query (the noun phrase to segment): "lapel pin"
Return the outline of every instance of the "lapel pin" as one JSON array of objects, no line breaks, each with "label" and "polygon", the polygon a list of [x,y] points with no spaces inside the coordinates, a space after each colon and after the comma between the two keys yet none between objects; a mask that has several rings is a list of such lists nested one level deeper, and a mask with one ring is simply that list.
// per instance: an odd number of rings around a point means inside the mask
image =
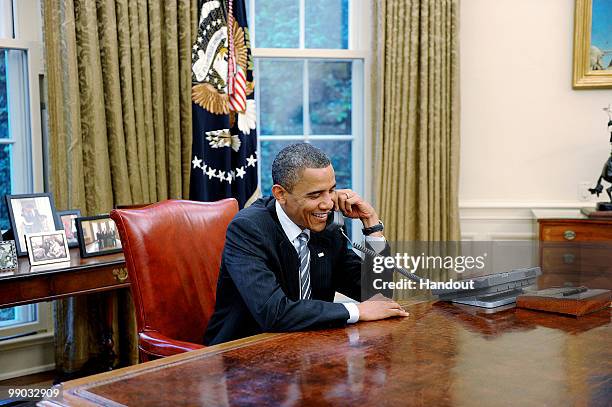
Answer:
[{"label": "lapel pin", "polygon": [[319,258],[324,256],[324,252],[320,252],[319,254],[318,252],[318,256]]}]

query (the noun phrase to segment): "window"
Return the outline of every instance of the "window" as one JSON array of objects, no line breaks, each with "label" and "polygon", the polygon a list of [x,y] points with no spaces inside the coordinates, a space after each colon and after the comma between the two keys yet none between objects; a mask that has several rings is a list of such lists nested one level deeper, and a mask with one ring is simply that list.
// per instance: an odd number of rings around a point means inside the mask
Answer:
[{"label": "window", "polygon": [[368,134],[365,130],[370,122],[366,118],[367,74],[370,55],[366,46],[369,23],[363,24],[367,17],[369,2],[353,0],[247,0],[249,23],[255,61],[255,77],[258,123],[260,186],[263,195],[271,195],[271,167],[273,158],[286,145],[303,141],[311,143],[327,153],[334,167],[338,188],[351,188],[367,198],[363,169],[369,163],[363,152]]},{"label": "window", "polygon": [[[35,0],[0,0],[0,229],[5,230],[9,228],[8,215],[4,195],[42,191],[42,147],[40,119],[39,74],[41,70],[40,24],[31,23],[40,19],[39,10]],[[0,338],[16,336],[47,329],[49,325],[49,304],[39,305],[29,305],[0,309]]]}]

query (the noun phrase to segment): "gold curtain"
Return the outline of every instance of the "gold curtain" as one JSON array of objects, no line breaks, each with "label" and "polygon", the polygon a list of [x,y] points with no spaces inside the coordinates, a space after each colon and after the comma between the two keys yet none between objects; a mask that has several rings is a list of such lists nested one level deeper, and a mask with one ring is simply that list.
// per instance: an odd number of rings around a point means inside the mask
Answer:
[{"label": "gold curtain", "polygon": [[389,241],[435,241],[458,240],[460,236],[458,213],[459,137],[459,95],[458,24],[459,0],[396,0],[398,1],[376,1],[376,79],[373,90],[375,95],[374,131],[375,195],[381,218],[385,220],[385,235]]},{"label": "gold curtain", "polygon": [[[377,77],[373,83],[374,107],[374,179],[376,203],[381,217],[385,223],[385,236],[392,244],[393,251],[417,254],[427,250],[430,255],[457,255],[458,246],[452,243],[427,244],[414,242],[439,242],[458,241],[460,237],[458,206],[459,146],[459,87],[458,30],[459,0],[410,0],[382,1],[375,1],[375,70]],[[454,273],[441,269],[429,269],[418,272],[421,276],[437,281],[447,281]],[[427,295],[426,290],[398,290],[394,296],[397,300]]]},{"label": "gold curtain", "polygon": [[[61,209],[81,209],[83,215],[107,213],[117,204],[138,204],[188,196],[192,131],[191,112],[191,48],[196,31],[197,17],[197,2],[192,0],[157,1],[153,0],[48,0],[43,3],[46,68],[48,85],[50,181],[57,207]],[[101,352],[94,337],[87,342],[88,336],[96,336],[91,322],[109,311],[99,304],[111,304],[118,315],[133,314],[129,298],[108,294],[102,296],[78,297],[56,303],[56,318],[58,367],[66,371],[78,369],[93,355]],[[117,333],[123,322],[115,320],[115,345],[119,347]],[[133,360],[135,347],[131,339],[128,358]],[[133,320],[125,325],[133,329]]]}]

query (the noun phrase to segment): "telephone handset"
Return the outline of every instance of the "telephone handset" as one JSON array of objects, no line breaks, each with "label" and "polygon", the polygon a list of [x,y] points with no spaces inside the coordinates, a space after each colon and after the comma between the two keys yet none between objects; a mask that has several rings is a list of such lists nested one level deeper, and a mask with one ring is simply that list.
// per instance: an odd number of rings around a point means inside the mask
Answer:
[{"label": "telephone handset", "polygon": [[[329,211],[327,219],[326,230],[331,231],[335,231],[339,229],[342,234],[353,247],[372,258],[383,257],[378,253],[360,244],[352,242],[350,238],[345,233],[343,229],[345,222],[345,217],[341,211]],[[409,279],[417,282],[423,280],[422,278],[402,268],[397,267],[393,269]]]},{"label": "telephone handset", "polygon": [[326,230],[333,231],[340,229],[345,226],[345,219],[341,211],[330,211],[328,214],[327,219]]}]

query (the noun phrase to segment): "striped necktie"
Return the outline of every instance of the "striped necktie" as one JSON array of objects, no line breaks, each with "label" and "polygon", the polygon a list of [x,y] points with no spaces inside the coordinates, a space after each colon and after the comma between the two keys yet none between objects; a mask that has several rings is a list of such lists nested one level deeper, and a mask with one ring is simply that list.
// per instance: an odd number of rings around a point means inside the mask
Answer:
[{"label": "striped necktie", "polygon": [[310,299],[311,295],[310,275],[309,270],[309,254],[310,254],[307,243],[308,243],[308,235],[303,231],[298,237],[299,246],[298,251],[300,262],[300,287],[301,299]]}]

